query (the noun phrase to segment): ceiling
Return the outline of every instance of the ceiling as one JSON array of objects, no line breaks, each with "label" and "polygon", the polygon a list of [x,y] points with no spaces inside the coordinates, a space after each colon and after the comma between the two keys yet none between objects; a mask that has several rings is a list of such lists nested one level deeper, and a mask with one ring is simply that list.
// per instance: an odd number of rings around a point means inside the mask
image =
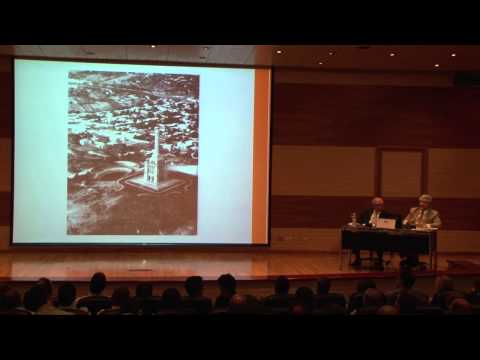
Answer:
[{"label": "ceiling", "polygon": [[476,45],[363,45],[216,45],[0,45],[0,55],[101,60],[162,62],[253,66],[265,66],[333,70],[388,71],[480,71],[480,46]]}]

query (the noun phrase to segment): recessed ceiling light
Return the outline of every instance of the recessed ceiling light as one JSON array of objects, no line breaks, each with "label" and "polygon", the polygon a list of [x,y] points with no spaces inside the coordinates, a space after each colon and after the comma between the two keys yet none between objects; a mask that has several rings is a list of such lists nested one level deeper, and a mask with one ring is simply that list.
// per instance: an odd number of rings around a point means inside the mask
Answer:
[{"label": "recessed ceiling light", "polygon": [[397,53],[391,52],[389,55],[390,57],[394,57],[396,54]]},{"label": "recessed ceiling light", "polygon": [[276,50],[276,54],[282,54],[283,51],[281,50]]},{"label": "recessed ceiling light", "polygon": [[150,45],[150,48],[156,48],[156,45]]},{"label": "recessed ceiling light", "polygon": [[438,68],[440,65],[438,64],[433,65]]},{"label": "recessed ceiling light", "polygon": [[324,62],[320,61],[319,60],[318,65],[323,65],[323,63]]},{"label": "recessed ceiling light", "polygon": [[456,57],[456,53],[451,53],[451,57]]},{"label": "recessed ceiling light", "polygon": [[329,56],[333,56],[335,53],[332,51],[328,53]]}]

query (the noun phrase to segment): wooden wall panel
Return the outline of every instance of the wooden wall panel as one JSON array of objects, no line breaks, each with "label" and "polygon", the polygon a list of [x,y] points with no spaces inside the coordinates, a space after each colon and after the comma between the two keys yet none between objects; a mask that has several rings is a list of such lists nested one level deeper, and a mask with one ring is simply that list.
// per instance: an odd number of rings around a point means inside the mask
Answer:
[{"label": "wooden wall panel", "polygon": [[11,192],[0,192],[0,226],[5,225],[9,225],[11,221]]},{"label": "wooden wall panel", "polygon": [[445,230],[439,232],[437,241],[438,251],[445,252],[480,252],[480,231],[463,231],[455,230],[451,231]]},{"label": "wooden wall panel", "polygon": [[480,87],[453,87],[444,90],[438,99],[437,110],[437,115],[432,124],[432,147],[439,148],[479,148],[480,146],[478,134],[480,134],[480,121],[478,121],[478,115],[480,111]]},{"label": "wooden wall panel", "polygon": [[12,137],[13,105],[13,91],[12,74],[7,72],[0,72],[0,138]]},{"label": "wooden wall panel", "polygon": [[[340,197],[298,196],[271,196],[271,227],[276,228],[336,228],[348,222],[352,211],[359,213],[370,207],[371,197]],[[443,224],[443,228],[447,230],[480,230],[480,221],[477,220],[480,213],[480,201],[471,199],[434,199],[433,208],[439,211]],[[418,205],[418,198],[385,198],[385,209],[403,217],[407,215],[410,208]]]},{"label": "wooden wall panel", "polygon": [[335,252],[339,251],[340,237],[340,232],[339,228],[324,229],[320,228],[272,228],[271,246],[272,250],[310,251],[318,251]]},{"label": "wooden wall panel", "polygon": [[273,117],[273,143],[281,145],[325,145],[348,146],[429,146],[431,142],[431,128],[433,120],[437,118],[438,99],[444,89],[438,88],[418,88],[404,87],[317,85],[295,84],[277,84],[274,90]]},{"label": "wooden wall panel", "polygon": [[381,195],[387,197],[415,197],[421,194],[422,166],[422,153],[410,151],[382,151],[381,156]]},{"label": "wooden wall panel", "polygon": [[7,138],[0,138],[0,192],[7,192],[11,191],[11,173],[12,167],[11,158],[12,154],[11,149],[12,144],[11,139]]},{"label": "wooden wall panel", "polygon": [[[429,154],[429,190],[432,196],[440,198],[480,198],[480,149],[430,149]],[[480,134],[476,134],[477,138]]]},{"label": "wooden wall panel", "polygon": [[10,226],[0,226],[0,251],[3,251],[8,250],[10,241]]},{"label": "wooden wall panel", "polygon": [[375,149],[371,148],[332,147],[296,146],[274,146],[272,156],[272,195],[337,196],[369,196],[374,194],[374,179]]}]

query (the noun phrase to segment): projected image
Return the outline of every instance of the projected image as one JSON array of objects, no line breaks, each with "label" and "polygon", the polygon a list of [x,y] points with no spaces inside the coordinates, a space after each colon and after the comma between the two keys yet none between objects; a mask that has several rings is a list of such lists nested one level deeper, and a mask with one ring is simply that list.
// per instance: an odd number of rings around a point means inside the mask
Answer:
[{"label": "projected image", "polygon": [[67,235],[197,235],[197,205],[198,173],[199,75],[92,71],[70,71],[69,76],[68,151],[68,184]]}]

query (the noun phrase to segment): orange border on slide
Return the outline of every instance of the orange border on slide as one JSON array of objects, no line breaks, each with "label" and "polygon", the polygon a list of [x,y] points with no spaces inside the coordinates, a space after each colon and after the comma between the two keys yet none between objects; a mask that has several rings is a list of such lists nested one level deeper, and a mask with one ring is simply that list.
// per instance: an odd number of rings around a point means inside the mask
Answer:
[{"label": "orange border on slide", "polygon": [[264,69],[255,69],[254,109],[253,149],[253,183],[252,206],[252,244],[268,244],[268,225],[267,221],[268,217],[268,211],[267,207],[269,194],[268,190],[269,176],[269,152],[270,118],[270,97],[271,71]]}]

